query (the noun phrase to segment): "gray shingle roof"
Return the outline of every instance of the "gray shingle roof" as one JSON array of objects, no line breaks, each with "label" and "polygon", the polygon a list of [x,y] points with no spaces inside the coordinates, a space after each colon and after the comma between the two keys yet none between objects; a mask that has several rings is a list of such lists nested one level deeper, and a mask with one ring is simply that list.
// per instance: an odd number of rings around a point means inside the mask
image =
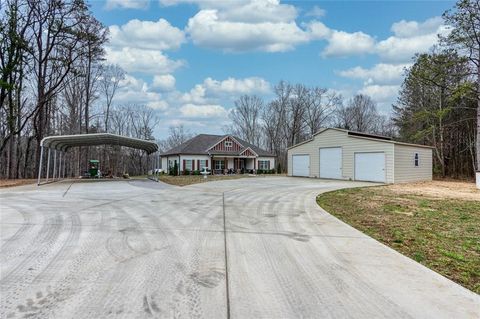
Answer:
[{"label": "gray shingle roof", "polygon": [[276,156],[269,152],[247,142],[234,136],[231,136],[235,139],[245,147],[239,152],[223,152],[213,151],[209,153],[207,150],[216,144],[225,137],[230,135],[221,135],[199,134],[191,139],[161,154],[162,156],[173,155],[193,155],[200,154],[205,155],[212,154],[233,155],[237,155],[247,148],[250,148],[256,153],[260,156]]}]

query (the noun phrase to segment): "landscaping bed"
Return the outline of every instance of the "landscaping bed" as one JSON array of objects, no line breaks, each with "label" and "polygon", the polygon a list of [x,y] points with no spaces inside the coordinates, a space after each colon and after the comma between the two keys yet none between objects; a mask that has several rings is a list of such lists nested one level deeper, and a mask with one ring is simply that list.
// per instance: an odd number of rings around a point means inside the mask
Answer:
[{"label": "landscaping bed", "polygon": [[480,191],[475,189],[475,184],[460,182],[436,182],[405,184],[341,190],[322,194],[317,197],[317,203],[331,214],[383,243],[452,280],[475,292],[480,294]]},{"label": "landscaping bed", "polygon": [[0,182],[0,188],[12,187],[17,186],[32,184],[36,183],[38,181],[35,179],[1,179]]},{"label": "landscaping bed", "polygon": [[239,175],[209,175],[206,179],[201,175],[181,175],[177,176],[165,175],[161,175],[158,177],[160,181],[170,184],[178,186],[184,186],[212,181],[227,180],[243,178],[249,177],[249,175],[237,174]]}]

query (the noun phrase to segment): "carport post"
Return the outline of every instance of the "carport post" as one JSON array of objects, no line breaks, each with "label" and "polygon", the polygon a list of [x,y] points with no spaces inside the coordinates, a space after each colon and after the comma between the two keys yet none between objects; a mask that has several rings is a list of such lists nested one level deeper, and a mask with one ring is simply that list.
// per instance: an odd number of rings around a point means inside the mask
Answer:
[{"label": "carport post", "polygon": [[66,154],[67,155],[65,151],[64,154],[64,158],[63,173],[62,171],[63,175],[63,178],[65,178],[66,166],[66,156],[67,158]]},{"label": "carport post", "polygon": [[51,149],[49,148],[48,147],[47,162],[47,167],[46,178],[46,182],[48,182],[49,176],[50,159],[50,157]]},{"label": "carport post", "polygon": [[43,156],[44,147],[42,145],[41,147],[41,151],[39,163],[38,172],[38,177],[37,186],[41,185],[40,184],[41,176],[42,172]]},{"label": "carport post", "polygon": [[53,172],[52,177],[53,181],[55,181],[56,175],[57,159],[57,152],[58,151],[54,150],[53,167]]},{"label": "carport post", "polygon": [[61,180],[62,164],[62,152],[59,152],[59,168],[57,176],[59,180],[60,178]]}]

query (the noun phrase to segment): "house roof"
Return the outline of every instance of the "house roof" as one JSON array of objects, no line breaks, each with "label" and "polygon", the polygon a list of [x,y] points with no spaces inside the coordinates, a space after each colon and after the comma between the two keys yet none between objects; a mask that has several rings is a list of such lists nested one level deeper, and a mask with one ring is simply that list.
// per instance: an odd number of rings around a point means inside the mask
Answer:
[{"label": "house roof", "polygon": [[428,148],[433,148],[432,146],[417,144],[407,143],[395,141],[390,137],[379,135],[360,132],[352,131],[344,129],[336,128],[322,128],[312,136],[312,138],[296,144],[292,146],[288,147],[288,149],[291,149],[301,145],[305,144],[314,140],[315,136],[320,134],[328,130],[334,130],[344,132],[349,136],[355,138],[374,140],[375,141],[395,144],[407,146],[419,147]]},{"label": "house roof", "polygon": [[[247,142],[237,137],[229,135],[221,135],[199,134],[191,139],[165,152],[161,153],[161,156],[174,155],[199,155],[197,154],[206,155],[238,155],[248,148],[252,149],[254,152],[260,156],[276,156],[269,152]],[[239,151],[218,151],[208,150],[211,148],[227,136],[231,137],[244,147]]]},{"label": "house roof", "polygon": [[119,145],[143,150],[150,154],[158,151],[158,146],[156,142],[107,133],[95,133],[93,134],[61,135],[62,136],[51,136],[43,138],[40,145],[42,146],[62,151],[65,151],[72,147],[84,146],[109,145]]}]

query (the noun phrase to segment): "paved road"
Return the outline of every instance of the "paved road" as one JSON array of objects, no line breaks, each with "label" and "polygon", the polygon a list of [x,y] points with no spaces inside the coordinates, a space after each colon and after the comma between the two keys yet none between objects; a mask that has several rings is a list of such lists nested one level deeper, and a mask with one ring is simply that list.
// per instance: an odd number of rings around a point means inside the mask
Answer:
[{"label": "paved road", "polygon": [[358,183],[276,177],[268,177],[216,182],[179,188],[146,181],[61,182],[40,187],[26,186],[0,191],[1,245],[0,264],[1,318],[147,318],[151,317],[182,318],[196,317],[223,318],[480,318],[480,297],[388,248],[339,221],[316,206],[315,197],[318,193],[334,189],[362,185]]}]

